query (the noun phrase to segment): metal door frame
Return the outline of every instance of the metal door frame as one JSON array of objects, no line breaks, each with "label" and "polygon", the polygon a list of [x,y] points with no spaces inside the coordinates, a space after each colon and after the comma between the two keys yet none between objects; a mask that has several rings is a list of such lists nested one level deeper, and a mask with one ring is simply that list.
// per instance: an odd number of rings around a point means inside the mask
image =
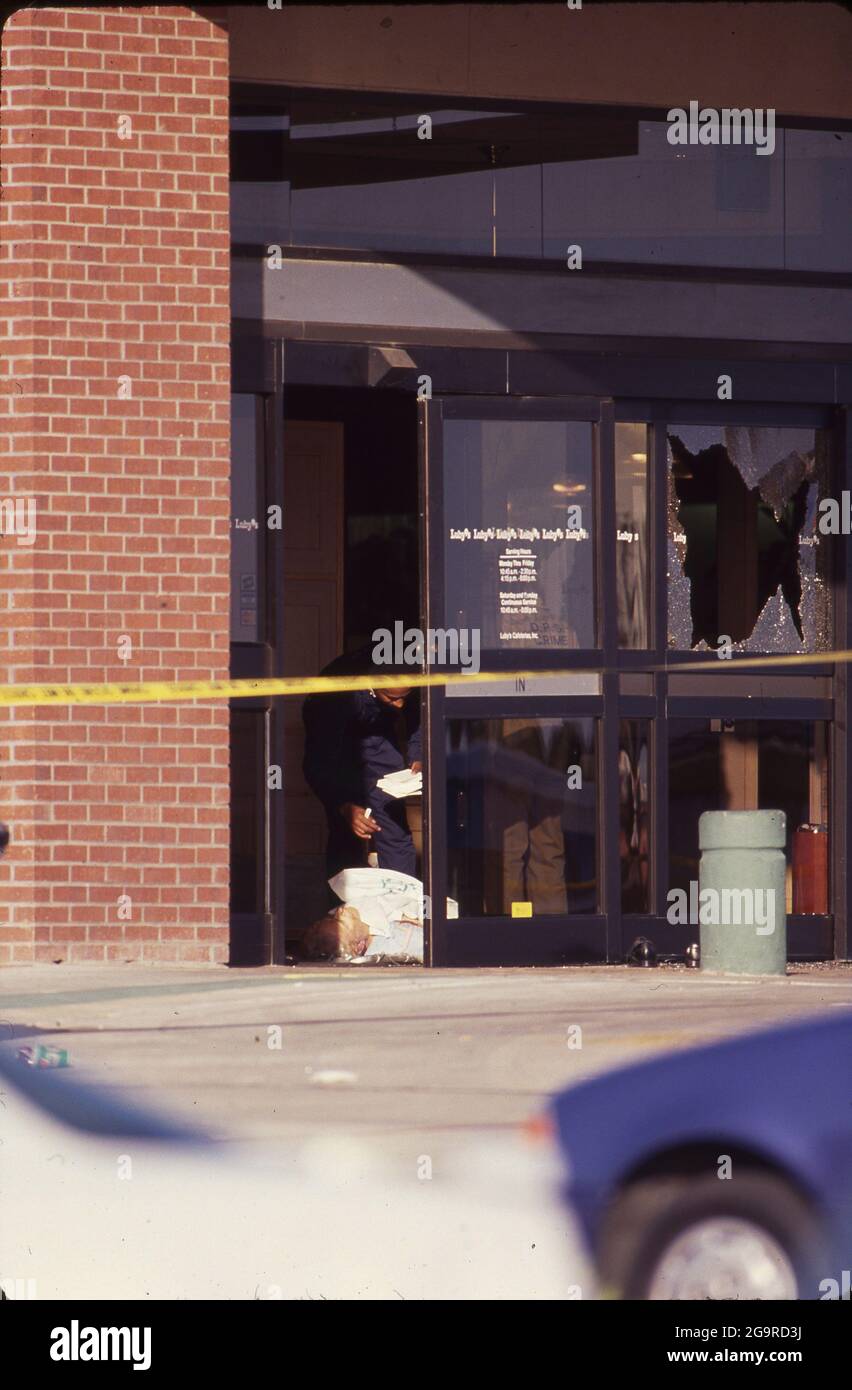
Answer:
[{"label": "metal door frame", "polygon": [[[256,914],[230,914],[230,964],[240,966],[279,964],[285,961],[284,880],[284,853],[274,851],[283,844],[283,794],[269,789],[267,769],[271,765],[284,766],[283,721],[278,716],[278,702],[269,696],[231,702],[230,708],[252,709],[263,715],[264,764],[256,770],[256,792],[261,812],[256,852],[260,863],[258,877],[262,887],[262,910]],[[266,517],[266,508],[282,496],[283,472],[283,341],[255,338],[241,342],[233,357],[231,392],[257,395],[262,403],[263,443],[258,492],[259,512]],[[279,543],[282,532],[263,527],[259,582],[261,625],[257,643],[230,643],[230,673],[233,678],[257,679],[283,675],[283,610]]]},{"label": "metal door frame", "polygon": [[[667,398],[645,395],[647,359],[633,359],[639,376],[630,381],[631,362],[621,355],[544,352],[542,344],[498,344],[499,333],[472,343],[435,344],[425,330],[410,345],[412,368],[373,388],[415,391],[424,368],[442,391],[471,393],[420,403],[419,455],[424,626],[428,626],[424,597],[441,572],[441,557],[426,540],[441,500],[433,458],[440,408],[482,406],[538,411],[591,403],[598,412],[602,483],[595,532],[600,535],[604,508],[614,506],[611,426],[617,420],[649,423],[649,503],[652,647],[646,652],[617,651],[604,628],[598,663],[603,670],[599,754],[614,786],[601,779],[601,797],[608,801],[606,824],[615,827],[615,840],[598,838],[600,846],[618,842],[618,784],[612,748],[619,718],[646,717],[651,721],[652,787],[650,797],[652,906],[660,908],[667,872],[668,836],[667,717],[687,712],[680,699],[669,695],[669,676],[694,655],[666,650],[666,566],[665,423],[718,422],[785,425],[818,424],[832,429],[837,452],[837,487],[852,486],[852,438],[847,409],[829,405],[823,382],[813,383],[809,404],[791,404],[789,372],[809,381],[810,363],[792,360],[760,362],[748,402],[722,403],[687,398],[694,383],[679,380]],[[257,392],[265,397],[267,432],[267,497],[274,501],[283,467],[283,391],[286,367],[294,352],[292,379],[323,385],[365,385],[373,335],[353,326],[345,341],[308,341],[304,324],[294,336],[258,322],[234,340],[233,391]],[[816,955],[832,956],[844,959],[849,952],[847,905],[852,897],[848,788],[852,770],[852,682],[846,665],[833,666],[816,660],[800,673],[831,678],[831,700],[797,701],[775,696],[761,717],[830,717],[832,842],[831,867],[833,921],[826,919],[827,939]],[[436,911],[427,928],[427,964],[469,964],[462,951],[449,951],[444,911],[446,881],[439,850],[446,844],[444,795],[434,795],[444,773],[443,722],[446,716],[446,694],[438,687],[423,696],[425,734],[433,751],[424,794],[424,873]],[[277,799],[264,788],[265,820],[266,912],[262,923],[265,963],[285,960],[282,828]],[[280,585],[273,552],[275,538],[267,534],[266,641],[253,653],[241,645],[231,649],[233,675],[279,675],[283,640]],[[603,932],[606,959],[621,960],[634,934],[651,934],[664,951],[671,928],[661,913],[621,917],[618,862],[602,876],[602,890],[610,907]],[[852,572],[852,536],[835,540],[835,645],[852,649],[852,610],[846,587]],[[567,671],[584,663],[576,653],[527,654],[523,665]],[[267,707],[269,760],[284,765],[276,700]],[[555,960],[554,937],[566,936],[538,919],[541,944],[527,961]],[[648,694],[620,693],[619,674],[646,672],[653,665]],[[613,604],[612,581],[600,573],[603,546],[596,544],[598,602]],[[811,922],[791,922],[791,952],[805,953]],[[491,945],[497,919],[481,919],[468,936],[473,947],[479,929]],[[595,395],[552,395],[556,380],[578,389],[587,382]],[[576,918],[580,948],[592,922],[600,935],[601,916]],[[668,369],[679,373],[681,358],[656,362],[669,383]],[[726,367],[722,358],[706,360],[708,379]],[[666,345],[690,357],[690,343]],[[721,697],[708,695],[715,715],[721,710]],[[534,708],[527,696],[521,707],[530,714]],[[503,660],[505,670],[517,663],[511,655]],[[474,713],[472,699],[458,713]],[[750,697],[739,713],[755,710]],[[516,395],[521,377],[528,395]],[[555,712],[543,701],[542,714]]]},{"label": "metal door frame", "polygon": [[[831,914],[824,918],[790,918],[788,926],[789,955],[828,958],[846,951],[846,906],[850,866],[846,843],[848,810],[842,788],[842,772],[852,757],[841,710],[852,703],[845,669],[815,659],[797,672],[815,680],[813,697],[757,696],[758,688],[735,699],[712,690],[700,702],[669,693],[669,677],[697,655],[668,650],[666,449],[665,426],[670,423],[742,423],[830,428],[838,423],[829,409],[742,403],[727,409],[717,404],[615,401],[601,397],[440,397],[420,405],[421,532],[424,627],[444,627],[442,425],[447,418],[586,419],[596,425],[594,530],[598,647],[587,652],[525,652],[524,668],[554,672],[593,667],[601,671],[600,696],[452,698],[451,688],[431,687],[423,695],[427,756],[424,796],[424,876],[433,914],[427,925],[427,963],[435,966],[623,961],[636,935],[650,935],[662,952],[680,952],[688,943],[665,917],[668,870],[668,719],[698,713],[735,718],[828,720],[831,807]],[[494,917],[447,921],[445,723],[452,716],[566,715],[566,700],[575,715],[593,715],[599,720],[597,746],[597,833],[600,912],[520,922]],[[621,420],[649,425],[650,647],[641,652],[618,649],[616,571],[607,561],[606,537],[615,533],[614,424]],[[619,856],[619,794],[617,760],[620,719],[647,718],[650,724],[649,825],[649,914],[622,914]],[[844,584],[852,539],[836,547],[835,630],[852,647],[852,620]],[[620,677],[632,671],[650,676],[648,695],[621,692]],[[483,668],[496,671],[517,668],[518,656],[504,652],[483,654]],[[816,679],[833,676],[835,701],[816,692]],[[836,460],[836,478],[852,476],[852,464]],[[736,673],[736,656],[724,674]]]},{"label": "metal door frame", "polygon": [[[615,573],[597,539],[600,532],[614,532],[613,402],[595,397],[503,398],[469,396],[435,398],[421,406],[421,455],[423,627],[444,627],[443,422],[451,418],[587,421],[593,428],[594,550],[597,647],[583,651],[538,651],[523,653],[524,669],[566,673],[583,669],[602,670],[600,694],[557,698],[525,695],[452,698],[452,688],[428,687],[424,697],[425,749],[425,810],[424,877],[432,912],[427,927],[426,962],[435,966],[577,963],[613,959],[620,941],[620,867],[606,851],[607,843],[618,843],[618,776],[612,744],[618,737],[617,673],[613,676]],[[449,927],[446,916],[447,879],[446,864],[447,833],[445,727],[448,717],[501,717],[521,713],[542,717],[566,714],[566,700],[575,716],[596,718],[597,854],[599,909],[595,914],[569,914],[530,921],[506,917],[458,918]],[[513,652],[482,652],[483,669],[496,671],[518,669],[519,656]]]}]

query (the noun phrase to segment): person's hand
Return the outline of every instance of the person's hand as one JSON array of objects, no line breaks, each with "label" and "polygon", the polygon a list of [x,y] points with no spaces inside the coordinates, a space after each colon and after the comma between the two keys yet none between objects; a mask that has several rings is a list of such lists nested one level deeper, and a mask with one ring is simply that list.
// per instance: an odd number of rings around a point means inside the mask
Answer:
[{"label": "person's hand", "polygon": [[411,763],[410,770],[413,773],[422,773],[422,763],[419,761]]},{"label": "person's hand", "polygon": [[380,833],[380,828],[372,817],[367,815],[367,809],[352,803],[345,803],[339,808],[342,816],[350,830],[359,838],[368,839],[375,833]]}]

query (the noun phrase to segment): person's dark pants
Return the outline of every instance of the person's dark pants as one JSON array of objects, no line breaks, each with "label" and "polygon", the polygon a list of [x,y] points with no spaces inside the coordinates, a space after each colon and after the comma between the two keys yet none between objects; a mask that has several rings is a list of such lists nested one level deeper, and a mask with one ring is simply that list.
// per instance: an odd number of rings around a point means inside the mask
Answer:
[{"label": "person's dark pants", "polygon": [[[416,876],[416,849],[408,825],[403,801],[389,797],[375,788],[367,801],[379,830],[371,842],[377,854],[379,867]],[[343,869],[364,866],[369,844],[351,832],[339,812],[327,809],[328,827],[329,831],[326,856],[327,877],[332,878]]]},{"label": "person's dark pants", "polygon": [[368,804],[381,831],[373,838],[372,845],[377,852],[379,868],[402,872],[411,876],[416,876],[416,848],[408,825],[404,801],[389,797],[378,789],[374,789],[369,798]]}]

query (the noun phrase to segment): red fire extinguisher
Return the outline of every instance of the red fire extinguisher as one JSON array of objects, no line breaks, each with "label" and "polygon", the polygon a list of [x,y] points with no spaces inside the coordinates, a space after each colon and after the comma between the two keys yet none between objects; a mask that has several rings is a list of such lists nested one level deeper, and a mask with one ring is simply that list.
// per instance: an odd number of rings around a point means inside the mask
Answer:
[{"label": "red fire extinguisher", "polygon": [[792,837],[793,894],[792,908],[793,914],[824,915],[829,911],[828,874],[828,833],[827,826],[816,824],[805,824],[796,829]]}]

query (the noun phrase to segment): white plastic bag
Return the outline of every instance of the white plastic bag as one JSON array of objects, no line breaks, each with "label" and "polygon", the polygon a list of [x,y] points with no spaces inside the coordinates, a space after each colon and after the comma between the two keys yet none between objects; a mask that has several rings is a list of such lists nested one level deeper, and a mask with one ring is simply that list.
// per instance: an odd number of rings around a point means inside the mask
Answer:
[{"label": "white plastic bag", "polygon": [[422,924],[405,921],[391,923],[384,934],[371,935],[365,953],[360,959],[365,961],[380,958],[389,963],[422,964],[424,955],[424,936]]},{"label": "white plastic bag", "polygon": [[[357,909],[363,922],[369,927],[371,933],[366,952],[361,960],[379,957],[422,963],[424,951],[423,928],[424,904],[423,883],[416,878],[400,872],[377,868],[359,868],[345,869],[329,880],[329,885],[342,902]],[[457,904],[447,899],[448,916],[457,915]]]},{"label": "white plastic bag", "polygon": [[391,923],[405,917],[423,924],[423,886],[421,880],[403,873],[379,868],[359,867],[343,870],[328,881],[329,885],[342,902],[357,907],[362,919],[375,933],[383,933]]}]

